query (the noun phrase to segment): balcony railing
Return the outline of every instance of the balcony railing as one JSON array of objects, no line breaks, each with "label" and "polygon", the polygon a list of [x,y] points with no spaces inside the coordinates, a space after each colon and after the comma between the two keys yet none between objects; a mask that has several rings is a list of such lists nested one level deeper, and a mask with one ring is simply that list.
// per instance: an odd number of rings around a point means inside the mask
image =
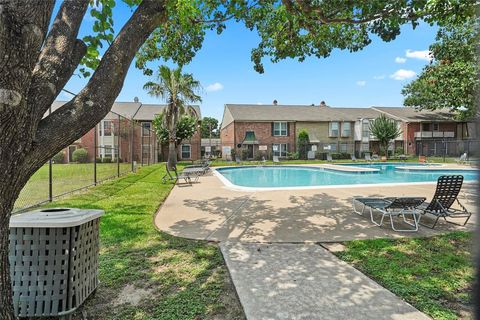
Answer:
[{"label": "balcony railing", "polygon": [[455,137],[455,133],[454,132],[446,131],[423,131],[421,132],[415,132],[414,135],[415,138],[453,138]]}]

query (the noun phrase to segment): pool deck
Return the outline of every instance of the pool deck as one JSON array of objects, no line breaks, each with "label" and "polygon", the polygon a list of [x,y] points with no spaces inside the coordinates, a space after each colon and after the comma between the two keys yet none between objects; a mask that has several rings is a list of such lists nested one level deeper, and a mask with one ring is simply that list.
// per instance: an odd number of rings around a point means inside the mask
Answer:
[{"label": "pool deck", "polygon": [[356,196],[424,196],[430,200],[435,191],[435,183],[394,186],[355,186],[320,189],[261,191],[241,191],[228,188],[213,173],[200,178],[199,182],[192,185],[179,185],[175,186],[155,217],[155,224],[161,230],[173,235],[186,238],[216,241],[232,240],[245,242],[278,243],[337,242],[359,239],[378,238],[416,237],[429,236],[455,230],[473,230],[475,226],[477,209],[475,205],[478,196],[474,184],[465,183],[459,198],[466,207],[474,213],[468,224],[464,228],[440,221],[435,231],[422,226],[418,232],[402,233],[393,231],[387,223],[381,228],[372,224],[368,216],[360,216],[352,212],[352,198]]}]

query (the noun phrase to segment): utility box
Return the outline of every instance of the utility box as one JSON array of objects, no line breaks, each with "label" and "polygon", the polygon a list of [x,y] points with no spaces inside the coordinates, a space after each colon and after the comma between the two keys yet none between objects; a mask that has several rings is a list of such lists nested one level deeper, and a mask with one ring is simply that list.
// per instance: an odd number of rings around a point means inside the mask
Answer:
[{"label": "utility box", "polygon": [[99,225],[100,217],[104,214],[104,210],[89,210],[70,208],[52,208],[36,210],[12,216],[10,221],[9,250],[10,274],[12,283],[14,307],[16,315],[20,317],[59,316],[69,315],[77,309],[98,286]]}]

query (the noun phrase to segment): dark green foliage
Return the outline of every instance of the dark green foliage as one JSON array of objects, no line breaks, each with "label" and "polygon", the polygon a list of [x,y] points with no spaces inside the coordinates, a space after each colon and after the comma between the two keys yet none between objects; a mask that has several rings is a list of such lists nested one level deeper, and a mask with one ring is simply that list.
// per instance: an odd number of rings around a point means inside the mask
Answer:
[{"label": "dark green foliage", "polygon": [[[191,138],[195,132],[197,128],[197,119],[190,116],[185,115],[181,116],[177,123],[176,132],[176,141],[177,145],[183,140],[187,140]],[[163,113],[156,116],[152,122],[157,135],[159,138],[160,142],[164,144],[168,143],[169,135],[169,131],[164,125],[164,121],[163,119],[164,115]]]},{"label": "dark green foliage", "polygon": [[78,148],[80,149],[76,149],[72,154],[72,160],[75,162],[82,163],[86,163],[88,160],[88,154],[87,150],[83,148]]},{"label": "dark green foliage", "polygon": [[298,134],[298,148],[299,158],[302,159],[307,159],[307,156],[309,144],[309,136],[307,131],[305,130],[301,130]]},{"label": "dark green foliage", "polygon": [[331,155],[333,160],[350,160],[351,158],[350,154],[348,153],[332,153]]},{"label": "dark green foliage", "polygon": [[63,150],[59,152],[52,158],[52,160],[53,162],[59,164],[57,163],[62,163],[64,162],[65,154]]},{"label": "dark green foliage", "polygon": [[425,66],[419,77],[404,87],[402,93],[405,97],[404,105],[431,110],[446,108],[452,110],[460,120],[475,117],[477,112],[475,99],[479,89],[480,82],[478,76],[480,70],[479,63],[476,53],[478,42],[478,20],[468,19],[464,24],[441,28],[438,32],[435,43],[430,46],[430,50],[434,59],[429,65]]},{"label": "dark green foliage", "polygon": [[201,133],[201,138],[211,138],[209,137],[215,138],[219,138],[220,134],[218,126],[218,120],[212,117],[203,117],[201,123],[201,129],[200,127]]},{"label": "dark green foliage", "polygon": [[383,152],[387,157],[388,146],[390,142],[400,136],[401,131],[397,125],[397,121],[387,118],[384,113],[382,114],[370,124],[370,131],[378,140]]},{"label": "dark green foliage", "polygon": [[110,157],[105,157],[103,158],[102,159],[102,163],[110,163],[112,162],[112,158]]}]

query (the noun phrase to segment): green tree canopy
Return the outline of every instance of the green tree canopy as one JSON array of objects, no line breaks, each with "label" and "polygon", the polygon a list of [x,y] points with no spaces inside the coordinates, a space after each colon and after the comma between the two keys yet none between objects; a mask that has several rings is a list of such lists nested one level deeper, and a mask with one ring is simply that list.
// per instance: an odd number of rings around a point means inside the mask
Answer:
[{"label": "green tree canopy", "polygon": [[370,125],[370,131],[378,140],[381,146],[385,153],[385,156],[388,156],[388,146],[390,142],[398,137],[402,133],[397,125],[396,121],[388,118],[385,114],[381,114],[380,117],[376,118]]},{"label": "green tree canopy", "polygon": [[209,138],[210,136],[213,138],[218,138],[220,135],[218,125],[218,120],[212,117],[203,117],[201,123],[201,137],[204,138]]},{"label": "green tree canopy", "polygon": [[476,100],[480,82],[478,76],[480,71],[479,62],[476,52],[478,44],[478,19],[469,19],[464,23],[460,25],[444,27],[439,30],[435,42],[430,47],[431,54],[433,59],[429,65],[425,66],[419,77],[405,86],[401,93],[405,96],[404,105],[422,109],[428,109],[432,110],[445,108],[453,111],[459,119],[468,119],[477,115]]},{"label": "green tree canopy", "polygon": [[[182,115],[177,122],[176,127],[176,140],[175,142],[178,146],[182,140],[187,140],[191,138],[195,133],[197,129],[197,125],[198,121],[196,117],[187,115]],[[168,144],[169,140],[170,132],[164,125],[164,113],[160,113],[162,114],[156,115],[152,123],[156,133],[159,139],[162,144]]]}]

